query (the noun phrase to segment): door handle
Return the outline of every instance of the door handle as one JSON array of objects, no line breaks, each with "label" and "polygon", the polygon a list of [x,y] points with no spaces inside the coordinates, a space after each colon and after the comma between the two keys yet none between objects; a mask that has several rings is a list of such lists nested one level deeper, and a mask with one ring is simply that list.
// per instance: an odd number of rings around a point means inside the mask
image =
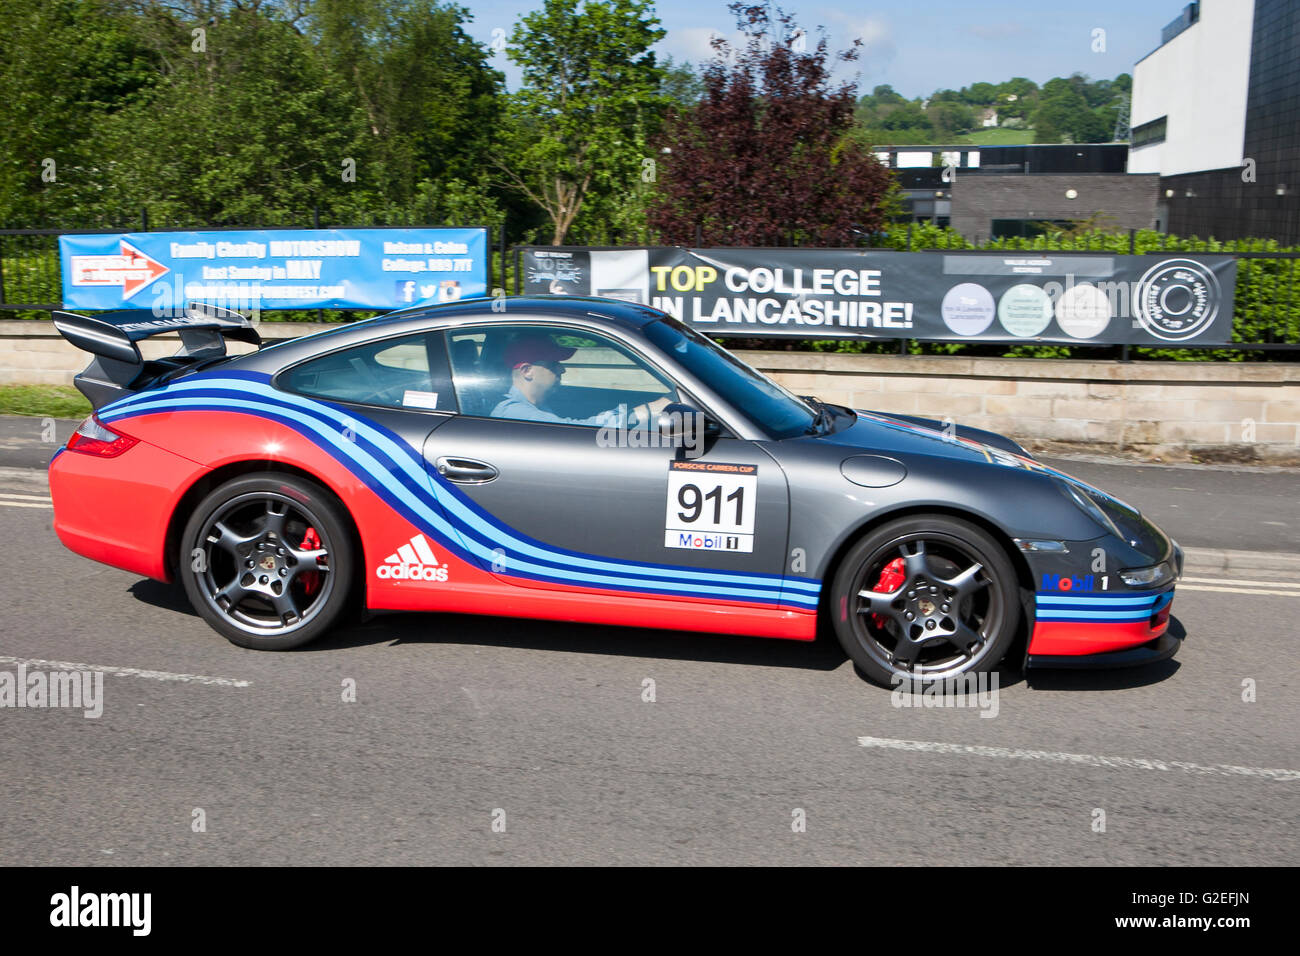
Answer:
[{"label": "door handle", "polygon": [[439,474],[452,481],[464,483],[483,483],[498,477],[499,471],[495,466],[481,461],[466,458],[442,456],[434,463]]}]

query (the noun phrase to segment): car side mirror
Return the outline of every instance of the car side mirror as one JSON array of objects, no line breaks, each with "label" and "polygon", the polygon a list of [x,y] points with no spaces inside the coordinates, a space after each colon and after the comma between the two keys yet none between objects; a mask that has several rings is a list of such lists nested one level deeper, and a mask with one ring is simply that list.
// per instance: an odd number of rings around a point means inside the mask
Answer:
[{"label": "car side mirror", "polygon": [[670,403],[658,413],[657,426],[661,436],[676,441],[683,441],[695,438],[701,439],[716,437],[721,431],[719,424],[706,416],[704,412],[690,405],[683,403]]}]

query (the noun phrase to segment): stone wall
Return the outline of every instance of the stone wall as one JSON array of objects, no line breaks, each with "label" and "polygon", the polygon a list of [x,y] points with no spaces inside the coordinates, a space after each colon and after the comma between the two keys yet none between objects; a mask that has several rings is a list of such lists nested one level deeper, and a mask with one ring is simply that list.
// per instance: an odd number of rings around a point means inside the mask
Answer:
[{"label": "stone wall", "polygon": [[867,355],[783,352],[739,352],[748,363],[765,371],[794,392],[853,407],[945,419],[1004,433],[1031,447],[1048,450],[1060,445],[1074,445],[1168,461],[1196,459],[1288,463],[1300,460],[1300,363],[1135,362]]}]

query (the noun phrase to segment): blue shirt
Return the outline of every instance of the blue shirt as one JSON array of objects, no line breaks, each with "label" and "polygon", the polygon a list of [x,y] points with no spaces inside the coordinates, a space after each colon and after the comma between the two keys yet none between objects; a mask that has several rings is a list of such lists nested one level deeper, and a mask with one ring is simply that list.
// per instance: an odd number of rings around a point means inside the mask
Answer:
[{"label": "blue shirt", "polygon": [[530,421],[623,428],[629,427],[633,418],[627,406],[622,404],[617,407],[583,419],[567,418],[537,406],[528,400],[517,387],[512,386],[502,401],[497,404],[491,413],[491,417]]}]

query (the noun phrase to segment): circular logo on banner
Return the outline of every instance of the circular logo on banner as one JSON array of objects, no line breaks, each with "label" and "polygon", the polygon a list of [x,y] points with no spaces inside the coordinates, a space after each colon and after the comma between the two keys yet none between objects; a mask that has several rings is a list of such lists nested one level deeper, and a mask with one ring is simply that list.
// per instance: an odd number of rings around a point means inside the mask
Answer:
[{"label": "circular logo on banner", "polygon": [[1170,259],[1157,264],[1147,271],[1139,281],[1134,294],[1135,312],[1142,327],[1154,337],[1168,341],[1185,341],[1203,332],[1216,318],[1220,307],[1221,289],[1217,279],[1208,267],[1189,259]]},{"label": "circular logo on banner", "polygon": [[942,302],[941,311],[943,321],[953,333],[964,336],[974,336],[984,332],[993,321],[995,311],[992,296],[983,286],[975,283],[961,283],[951,288],[946,294]]},{"label": "circular logo on banner", "polygon": [[1043,289],[1035,285],[1024,283],[1010,287],[1002,296],[998,306],[998,318],[1007,331],[1018,337],[1031,337],[1039,335],[1047,328],[1053,316],[1053,309],[1048,295]]},{"label": "circular logo on banner", "polygon": [[1057,303],[1055,313],[1059,325],[1067,335],[1080,339],[1092,338],[1104,332],[1112,317],[1110,303],[1100,289],[1090,283],[1081,283],[1066,289]]}]

